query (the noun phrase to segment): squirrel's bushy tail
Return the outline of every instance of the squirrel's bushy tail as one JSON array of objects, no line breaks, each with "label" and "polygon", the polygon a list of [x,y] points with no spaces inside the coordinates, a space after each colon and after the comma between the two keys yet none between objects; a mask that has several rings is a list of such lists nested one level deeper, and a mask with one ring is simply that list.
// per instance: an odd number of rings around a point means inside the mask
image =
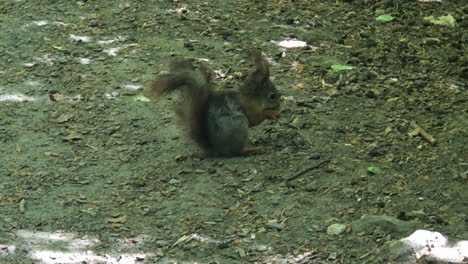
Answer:
[{"label": "squirrel's bushy tail", "polygon": [[208,102],[210,94],[212,90],[212,71],[206,65],[202,64],[197,68],[194,67],[191,60],[183,59],[176,59],[171,63],[169,72],[160,74],[155,81],[152,82],[150,86],[144,89],[144,95],[149,98],[154,99],[174,91],[178,90],[182,91],[182,101],[176,104],[176,111],[181,119],[183,125],[187,126],[191,138],[204,149],[208,149],[209,145],[206,134],[206,127],[207,122],[206,118],[209,104]]},{"label": "squirrel's bushy tail", "polygon": [[160,74],[157,79],[152,82],[148,87],[144,89],[144,95],[149,98],[155,99],[161,96],[176,90],[180,90],[184,92],[184,94],[191,95],[196,95],[196,97],[202,96],[203,97],[208,95],[211,89],[210,82],[211,84],[211,72],[206,65],[202,65],[198,68],[194,67],[191,60],[179,58],[171,63],[169,72],[165,72]]}]

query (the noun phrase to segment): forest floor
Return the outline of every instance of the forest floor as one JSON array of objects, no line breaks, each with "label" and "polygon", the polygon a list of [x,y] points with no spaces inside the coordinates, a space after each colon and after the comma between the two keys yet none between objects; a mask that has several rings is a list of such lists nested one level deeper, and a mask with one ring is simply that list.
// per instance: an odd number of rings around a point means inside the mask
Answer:
[{"label": "forest floor", "polygon": [[[0,259],[7,263],[124,263],[112,258],[155,263],[390,263],[394,257],[384,252],[389,243],[409,235],[419,228],[440,232],[455,241],[468,239],[468,132],[468,63],[467,48],[468,8],[464,0],[435,2],[350,0],[346,1],[228,1],[125,0],[115,1],[28,1],[0,0],[0,212]],[[282,111],[278,120],[265,122],[249,131],[252,145],[265,147],[266,154],[229,158],[206,158],[178,126],[172,107],[174,97],[154,102],[142,97],[142,90],[176,55],[205,60],[217,71],[220,85],[237,82],[251,66],[246,52],[253,46],[260,47],[271,63],[271,78],[282,95]],[[401,229],[391,224],[355,226],[363,216],[387,217],[405,223]],[[280,48],[282,40],[305,41],[307,45],[301,48]],[[332,65],[353,66],[347,70],[333,70]]]}]

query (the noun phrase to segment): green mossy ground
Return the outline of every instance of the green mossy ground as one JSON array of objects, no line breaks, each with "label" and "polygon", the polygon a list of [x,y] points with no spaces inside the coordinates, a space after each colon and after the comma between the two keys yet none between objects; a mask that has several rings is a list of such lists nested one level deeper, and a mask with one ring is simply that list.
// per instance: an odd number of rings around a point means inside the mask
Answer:
[{"label": "green mossy ground", "polygon": [[[464,0],[423,3],[414,1],[150,1],[0,1],[0,95],[18,92],[43,99],[30,102],[0,102],[0,244],[14,243],[11,233],[18,229],[49,231],[61,230],[99,238],[102,242],[96,251],[114,252],[116,239],[147,235],[151,238],[140,250],[165,258],[217,263],[253,263],[268,255],[314,252],[314,263],[387,263],[386,256],[378,253],[388,240],[402,238],[385,230],[356,234],[350,231],[335,237],[326,234],[327,227],[334,223],[348,224],[364,215],[386,215],[404,220],[416,220],[426,229],[438,231],[457,239],[468,239],[467,220],[467,127],[468,33],[467,8]],[[247,49],[259,45],[265,54],[277,63],[271,67],[271,76],[284,97],[282,114],[278,121],[265,123],[251,130],[252,143],[267,148],[267,154],[232,158],[205,158],[177,126],[169,100],[150,102],[136,101],[142,90],[125,90],[125,84],[146,86],[174,55],[209,59],[213,69],[219,69],[235,79],[248,68]],[[306,41],[311,47],[287,50],[285,58],[273,42],[290,37]],[[449,15],[455,17],[455,27],[430,24],[424,17]],[[182,236],[197,233],[222,243],[203,243],[193,240],[173,246]],[[435,145],[414,131],[413,121],[436,139]],[[352,71],[332,71],[330,65],[353,65]],[[90,42],[78,42],[70,39],[70,34],[91,37]],[[79,94],[83,97],[74,104],[60,98]],[[375,20],[382,13],[396,18],[388,23]],[[103,50],[122,46],[115,56],[108,56]],[[22,255],[4,257],[11,263],[21,263]],[[33,58],[46,55],[54,61],[49,64]],[[368,174],[367,167],[379,167],[381,174]],[[170,10],[187,7],[188,13],[180,15]],[[46,19],[50,24],[39,26],[30,23]],[[298,173],[322,162],[320,166],[295,177]],[[98,44],[99,40],[116,39],[112,44]],[[79,63],[79,58],[90,58],[89,65]],[[106,98],[105,93],[114,93],[115,99]],[[55,20],[67,25],[52,24]],[[56,101],[47,99],[50,93]]]}]

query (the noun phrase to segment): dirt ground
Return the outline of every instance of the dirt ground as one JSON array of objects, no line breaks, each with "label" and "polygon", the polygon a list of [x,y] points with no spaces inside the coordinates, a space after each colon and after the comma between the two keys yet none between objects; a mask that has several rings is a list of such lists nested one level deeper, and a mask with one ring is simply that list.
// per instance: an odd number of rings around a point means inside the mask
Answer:
[{"label": "dirt ground", "polygon": [[[309,253],[306,263],[389,263],[391,257],[382,251],[388,242],[410,235],[414,230],[397,231],[383,227],[356,233],[350,224],[362,217],[383,215],[417,224],[419,228],[441,232],[455,241],[468,239],[467,87],[468,75],[468,21],[466,0],[446,0],[442,2],[345,0],[341,1],[285,0],[263,1],[229,0],[201,1],[153,0],[85,1],[43,1],[0,0],[0,245],[16,244],[19,249],[15,254],[0,254],[3,263],[37,263],[17,241],[19,230],[50,232],[61,231],[98,239],[93,251],[103,254],[128,251],[121,241],[137,244],[132,250],[150,254],[145,263],[296,263],[291,257]],[[282,95],[282,111],[279,120],[265,122],[249,131],[252,145],[266,147],[266,154],[229,158],[210,158],[203,155],[178,126],[171,106],[176,96],[151,103],[141,96],[142,90],[167,64],[176,55],[207,60],[218,73],[220,85],[236,84],[250,67],[247,51],[252,46],[260,47],[271,62],[271,77]],[[286,38],[304,41],[309,45],[301,48],[282,49],[276,44]],[[345,225],[343,233],[332,235],[326,231],[331,224]],[[331,65],[354,66],[349,70],[332,70]],[[376,20],[381,15],[392,15],[392,21]]]}]

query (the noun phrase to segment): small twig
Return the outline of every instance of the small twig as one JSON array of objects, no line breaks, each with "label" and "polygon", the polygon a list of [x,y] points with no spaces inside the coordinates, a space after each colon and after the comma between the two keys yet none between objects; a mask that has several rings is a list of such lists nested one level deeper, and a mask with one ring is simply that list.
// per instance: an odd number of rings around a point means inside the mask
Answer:
[{"label": "small twig", "polygon": [[428,133],[415,122],[413,121],[411,121],[410,124],[414,129],[415,131],[412,133],[410,134],[418,134],[420,135],[429,142],[429,143],[434,144],[436,143],[436,139],[431,135]]},{"label": "small twig", "polygon": [[331,160],[322,160],[322,161],[314,165],[307,168],[306,168],[298,173],[286,179],[285,178],[285,182],[288,186],[288,182],[289,182],[299,177],[312,170],[317,168],[326,163],[330,161]]}]

